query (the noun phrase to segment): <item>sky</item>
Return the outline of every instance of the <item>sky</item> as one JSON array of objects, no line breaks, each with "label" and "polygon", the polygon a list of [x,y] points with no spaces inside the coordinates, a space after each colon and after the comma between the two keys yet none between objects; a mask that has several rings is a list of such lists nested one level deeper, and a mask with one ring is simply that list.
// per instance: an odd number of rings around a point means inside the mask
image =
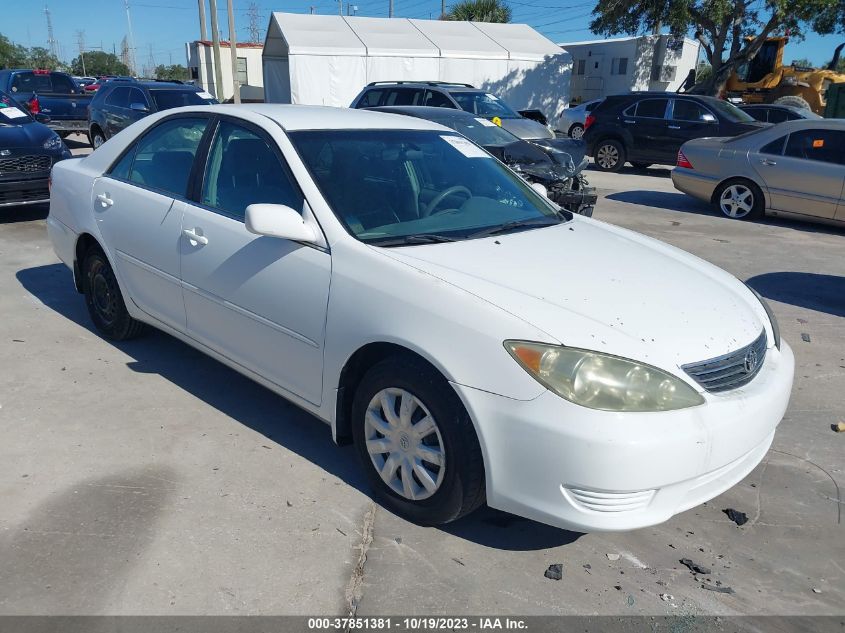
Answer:
[{"label": "sky", "polygon": [[[185,43],[199,38],[198,0],[129,0],[135,43],[137,65],[185,63]],[[47,0],[61,57],[68,61],[78,55],[78,31],[83,30],[86,49],[120,50],[120,41],[128,31],[124,0]],[[589,32],[590,15],[596,1],[574,0],[507,0],[513,11],[512,22],[527,23],[557,43],[601,38]],[[27,46],[48,46],[47,22],[44,10],[45,4],[38,0],[27,0],[23,2],[4,2],[0,32],[17,43]],[[330,14],[338,13],[338,0],[234,0],[237,41],[249,40],[249,6],[257,5],[262,39],[272,11]],[[817,66],[829,61],[836,45],[845,40],[845,35],[823,36],[809,35],[804,42],[792,41],[787,45],[784,60],[788,64],[794,59],[807,58]],[[394,0],[394,16],[435,20],[440,13],[441,0]],[[387,17],[389,0],[350,0],[358,16]],[[219,22],[222,37],[228,38],[226,0],[218,0]],[[348,9],[348,0],[342,0],[345,14]]]}]

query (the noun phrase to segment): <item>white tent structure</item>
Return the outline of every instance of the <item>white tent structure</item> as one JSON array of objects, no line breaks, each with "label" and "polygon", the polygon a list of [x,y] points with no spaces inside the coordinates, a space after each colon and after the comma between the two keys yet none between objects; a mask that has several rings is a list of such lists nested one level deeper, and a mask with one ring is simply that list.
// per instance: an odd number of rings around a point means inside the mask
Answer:
[{"label": "white tent structure", "polygon": [[395,18],[373,18],[283,13],[272,13],[263,54],[265,98],[268,102],[339,106],[346,107],[367,83],[375,81],[446,81],[470,84],[496,94],[517,109],[538,108],[550,115],[558,112],[569,99],[571,56],[525,24],[500,24]]}]

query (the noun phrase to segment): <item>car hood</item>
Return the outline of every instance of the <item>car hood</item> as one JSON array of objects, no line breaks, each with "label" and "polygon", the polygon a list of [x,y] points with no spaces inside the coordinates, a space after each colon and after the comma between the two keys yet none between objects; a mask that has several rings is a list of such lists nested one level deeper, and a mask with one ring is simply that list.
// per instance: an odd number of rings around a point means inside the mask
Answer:
[{"label": "car hood", "polygon": [[587,219],[577,218],[557,226],[461,242],[386,249],[386,255],[469,292],[546,332],[552,340],[568,346],[601,351],[649,363],[682,376],[679,365],[713,358],[735,350],[753,341],[764,327],[752,295],[733,276],[681,250],[626,230]]},{"label": "car hood", "polygon": [[545,126],[536,121],[530,119],[519,117],[521,118],[501,118],[501,126],[507,131],[522,139],[531,139],[554,138],[554,134]]},{"label": "car hood", "polygon": [[40,150],[43,143],[54,134],[48,127],[38,123],[30,121],[20,125],[0,125],[0,147],[5,149],[31,148],[36,147]]}]

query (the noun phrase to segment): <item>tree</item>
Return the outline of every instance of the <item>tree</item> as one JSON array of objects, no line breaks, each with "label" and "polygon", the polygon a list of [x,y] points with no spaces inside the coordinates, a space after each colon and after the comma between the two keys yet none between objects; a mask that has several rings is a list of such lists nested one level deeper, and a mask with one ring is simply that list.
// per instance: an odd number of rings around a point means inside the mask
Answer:
[{"label": "tree", "polygon": [[[85,72],[90,76],[114,75],[127,76],[131,74],[130,69],[114,54],[103,51],[90,51],[85,53]],[[71,70],[75,75],[83,75],[83,66],[81,57],[75,57],[71,63]]]},{"label": "tree", "polygon": [[177,64],[171,65],[159,65],[154,69],[155,78],[163,80],[170,80],[185,81],[190,78],[189,70],[184,66]]},{"label": "tree", "polygon": [[794,39],[800,39],[805,28],[809,27],[820,33],[831,33],[836,27],[836,17],[841,0],[728,0],[630,0],[623,2],[616,0],[598,0],[590,27],[594,32],[608,35],[658,31],[665,25],[673,34],[684,34],[693,29],[714,72],[704,82],[696,86],[695,92],[713,95],[720,94],[731,74],[736,68],[754,58],[768,37],[779,34],[787,34]]},{"label": "tree", "polygon": [[0,69],[5,68],[19,68],[28,66],[28,52],[26,48],[12,42],[4,35],[0,34]]},{"label": "tree", "polygon": [[445,19],[450,20],[463,20],[481,22],[488,22],[505,23],[510,22],[511,16],[511,8],[501,0],[462,0],[451,7],[450,11],[446,14]]},{"label": "tree", "polygon": [[54,70],[61,70],[65,68],[64,64],[47,49],[42,47],[33,47],[29,49],[27,57],[27,65],[32,68]]}]

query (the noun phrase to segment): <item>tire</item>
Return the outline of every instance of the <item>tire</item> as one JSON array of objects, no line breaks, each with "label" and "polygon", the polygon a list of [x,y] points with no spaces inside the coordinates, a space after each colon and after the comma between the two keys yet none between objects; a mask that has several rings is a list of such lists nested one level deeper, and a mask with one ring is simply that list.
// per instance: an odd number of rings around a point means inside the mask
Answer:
[{"label": "tire", "polygon": [[638,170],[644,170],[651,166],[652,164],[653,163],[637,162],[633,162],[631,163],[634,168]]},{"label": "tire", "polygon": [[568,136],[574,139],[582,139],[584,132],[584,126],[579,123],[574,123],[570,128],[568,132]]},{"label": "tire", "polygon": [[145,325],[131,317],[126,308],[116,277],[108,260],[99,246],[92,246],[84,256],[81,270],[83,291],[89,314],[97,330],[106,338],[119,341],[135,338],[144,331]]},{"label": "tire", "polygon": [[756,220],[762,218],[764,214],[764,199],[763,194],[759,187],[750,180],[742,179],[732,179],[721,184],[717,189],[714,195],[714,201],[717,209],[721,215],[734,219],[747,220]]},{"label": "tire", "polygon": [[98,126],[92,126],[89,136],[89,141],[92,148],[96,150],[99,147],[106,142],[105,134],[100,129]]},{"label": "tire", "polygon": [[799,95],[786,95],[775,100],[772,104],[787,106],[800,109],[812,110],[808,101]]},{"label": "tire", "polygon": [[600,171],[611,172],[617,172],[621,170],[626,161],[626,153],[622,143],[614,139],[609,139],[601,141],[597,144],[594,156],[595,165]]},{"label": "tire", "polygon": [[[420,359],[410,356],[392,356],[376,364],[365,374],[355,393],[352,408],[352,430],[355,447],[366,476],[379,502],[390,511],[420,525],[439,525],[458,519],[479,507],[485,501],[485,480],[482,456],[473,424],[456,393],[440,373]],[[414,427],[426,418],[431,421],[424,430],[414,433]],[[415,460],[415,465],[404,471],[403,460]],[[385,478],[378,471],[387,467]],[[392,404],[392,416],[385,413]],[[376,449],[371,455],[367,443]],[[420,453],[434,461],[419,458]],[[407,402],[407,410],[400,407]]]},{"label": "tire", "polygon": [[57,132],[57,133],[61,139],[66,139],[71,133],[72,132],[64,131],[59,131],[61,132]]}]

